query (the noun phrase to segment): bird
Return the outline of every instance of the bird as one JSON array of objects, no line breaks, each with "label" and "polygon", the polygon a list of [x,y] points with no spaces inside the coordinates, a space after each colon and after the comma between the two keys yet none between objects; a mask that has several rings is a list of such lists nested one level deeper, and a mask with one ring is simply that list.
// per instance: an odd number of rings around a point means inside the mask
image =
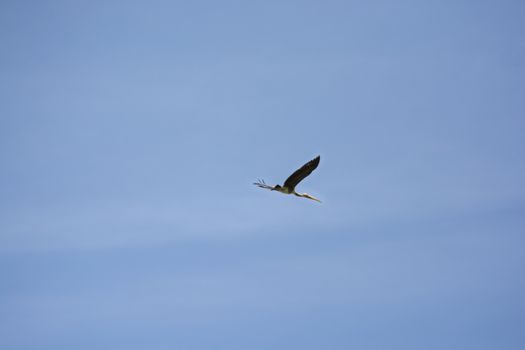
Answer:
[{"label": "bird", "polygon": [[258,179],[258,181],[253,183],[255,185],[261,188],[268,189],[272,191],[276,191],[280,192],[284,194],[293,194],[296,196],[305,198],[320,202],[320,200],[306,193],[299,193],[295,191],[295,187],[305,178],[313,172],[318,166],[320,162],[320,156],[318,155],[317,157],[309,161],[287,178],[282,187],[278,184],[274,186],[267,185],[264,180]]}]

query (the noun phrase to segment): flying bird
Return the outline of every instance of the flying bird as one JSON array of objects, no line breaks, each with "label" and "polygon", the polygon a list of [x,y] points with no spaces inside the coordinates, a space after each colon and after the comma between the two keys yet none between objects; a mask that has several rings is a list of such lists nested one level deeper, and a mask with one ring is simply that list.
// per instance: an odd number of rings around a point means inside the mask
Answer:
[{"label": "flying bird", "polygon": [[301,167],[288,177],[282,186],[278,185],[272,186],[266,184],[264,180],[259,180],[253,184],[256,186],[274,191],[274,190],[280,192],[284,194],[293,194],[296,196],[306,198],[320,202],[320,200],[306,193],[299,193],[295,191],[295,187],[305,178],[309,175],[318,167],[320,160],[320,156],[317,157],[308,162]]}]

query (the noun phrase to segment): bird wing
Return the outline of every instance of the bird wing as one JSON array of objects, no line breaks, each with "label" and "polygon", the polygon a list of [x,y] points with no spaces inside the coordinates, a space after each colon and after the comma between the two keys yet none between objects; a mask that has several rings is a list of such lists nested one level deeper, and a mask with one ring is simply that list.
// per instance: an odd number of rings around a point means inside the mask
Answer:
[{"label": "bird wing", "polygon": [[291,190],[294,190],[295,186],[314,171],[319,164],[320,160],[320,156],[317,157],[310,161],[305,164],[288,177],[284,183],[284,187],[286,187]]}]

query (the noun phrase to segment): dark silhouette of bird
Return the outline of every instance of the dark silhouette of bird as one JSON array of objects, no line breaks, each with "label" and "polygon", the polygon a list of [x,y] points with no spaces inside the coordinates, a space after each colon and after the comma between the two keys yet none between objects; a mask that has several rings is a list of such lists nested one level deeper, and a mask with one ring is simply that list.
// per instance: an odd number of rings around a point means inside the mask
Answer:
[{"label": "dark silhouette of bird", "polygon": [[320,200],[306,193],[299,193],[295,191],[295,187],[305,178],[309,175],[318,167],[320,160],[320,156],[317,157],[308,162],[301,167],[288,177],[282,186],[278,185],[272,186],[266,184],[264,180],[259,180],[253,184],[256,186],[274,191],[280,192],[284,194],[293,194],[297,196],[321,202]]}]

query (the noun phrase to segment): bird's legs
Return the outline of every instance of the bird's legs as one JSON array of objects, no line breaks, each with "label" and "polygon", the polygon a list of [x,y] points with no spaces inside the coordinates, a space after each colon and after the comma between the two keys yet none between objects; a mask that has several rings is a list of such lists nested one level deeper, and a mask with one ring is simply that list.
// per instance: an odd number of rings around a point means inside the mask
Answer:
[{"label": "bird's legs", "polygon": [[264,180],[260,179],[257,180],[259,181],[252,183],[255,185],[262,188],[273,190],[274,188],[275,187],[266,184]]}]

